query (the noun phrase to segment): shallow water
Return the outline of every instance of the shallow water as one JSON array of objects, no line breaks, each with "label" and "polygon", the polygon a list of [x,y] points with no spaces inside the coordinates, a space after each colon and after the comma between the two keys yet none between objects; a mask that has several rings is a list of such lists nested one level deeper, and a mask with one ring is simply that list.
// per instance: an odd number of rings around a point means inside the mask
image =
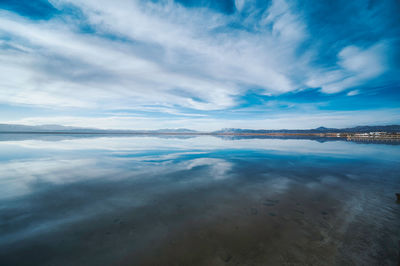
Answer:
[{"label": "shallow water", "polygon": [[126,136],[82,136],[26,136],[15,138],[4,135],[0,137],[0,265],[399,265],[400,219],[400,204],[396,203],[395,193],[400,193],[400,146],[381,144],[361,144],[343,141],[318,142],[313,140],[281,139],[225,139],[209,136],[182,138],[160,138],[153,136],[130,137]]}]

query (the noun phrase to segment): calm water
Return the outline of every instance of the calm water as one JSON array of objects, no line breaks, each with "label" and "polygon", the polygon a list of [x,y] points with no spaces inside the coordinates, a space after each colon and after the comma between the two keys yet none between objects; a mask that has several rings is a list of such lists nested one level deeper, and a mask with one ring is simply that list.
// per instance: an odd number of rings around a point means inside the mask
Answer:
[{"label": "calm water", "polygon": [[380,144],[360,144],[343,141],[319,142],[311,140],[257,139],[228,140],[210,136],[186,138],[86,136],[14,136],[0,135],[0,265],[373,265],[399,265],[400,204],[396,203],[395,192],[400,193],[400,146]]}]

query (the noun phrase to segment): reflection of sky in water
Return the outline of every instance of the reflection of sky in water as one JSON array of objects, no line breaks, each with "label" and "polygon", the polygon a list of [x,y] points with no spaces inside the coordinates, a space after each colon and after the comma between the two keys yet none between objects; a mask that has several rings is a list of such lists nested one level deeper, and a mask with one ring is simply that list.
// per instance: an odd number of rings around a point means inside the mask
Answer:
[{"label": "reflection of sky in water", "polygon": [[[267,160],[277,156],[286,156],[294,158],[300,155],[304,157],[319,156],[330,158],[342,159],[384,161],[395,163],[400,162],[400,148],[396,146],[382,145],[365,145],[342,141],[321,143],[309,140],[277,140],[265,139],[223,140],[213,137],[200,137],[188,139],[165,139],[153,137],[129,138],[108,138],[77,139],[54,142],[39,140],[32,140],[0,142],[0,198],[7,198],[32,192],[34,183],[41,183],[61,184],[82,181],[86,179],[121,179],[144,175],[151,175],[186,170],[201,166],[209,168],[207,173],[217,179],[226,177],[233,164],[232,159],[237,157],[242,158],[252,154],[259,158],[265,156]],[[334,182],[335,177],[322,177],[321,182]],[[288,160],[286,167],[292,167],[295,162]]]},{"label": "reflection of sky in water", "polygon": [[[157,200],[190,191],[194,195],[189,201],[212,199],[223,202],[235,196],[256,199],[262,193],[271,195],[287,193],[300,186],[307,191],[320,191],[324,193],[336,193],[347,186],[356,186],[365,183],[380,184],[386,194],[382,196],[393,195],[399,188],[400,146],[359,144],[343,141],[320,143],[309,140],[282,140],[260,139],[226,140],[207,136],[187,139],[166,139],[151,137],[108,137],[52,141],[38,140],[0,141],[0,245],[2,246],[58,229],[75,223],[121,210],[140,208],[154,205]],[[197,196],[204,188],[206,197]],[[194,208],[192,215],[199,215]]]}]

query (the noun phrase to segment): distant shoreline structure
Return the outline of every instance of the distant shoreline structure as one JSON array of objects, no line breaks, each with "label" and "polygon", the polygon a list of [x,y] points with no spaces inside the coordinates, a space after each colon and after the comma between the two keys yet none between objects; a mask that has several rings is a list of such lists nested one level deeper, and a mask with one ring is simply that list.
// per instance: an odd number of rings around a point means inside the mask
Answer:
[{"label": "distant shoreline structure", "polygon": [[145,130],[127,130],[107,129],[83,128],[55,125],[50,125],[32,126],[13,124],[0,124],[0,134],[16,134],[67,135],[147,135],[170,136],[199,136],[204,135],[234,137],[284,137],[293,138],[298,137],[313,138],[348,139],[346,140],[362,141],[377,140],[400,141],[400,125],[368,126],[360,126],[349,128],[329,128],[321,127],[313,129],[282,129],[278,130],[256,129],[227,128],[216,131],[208,132],[197,131],[183,128],[173,129]]},{"label": "distant shoreline structure", "polygon": [[340,132],[342,133],[218,133],[215,135],[249,136],[276,136],[280,137],[285,136],[307,136],[316,137],[335,138],[339,138],[351,140],[356,140],[371,139],[375,140],[386,139],[400,140],[400,132],[393,132],[389,133],[385,132],[379,132],[357,133],[350,133],[344,132],[346,133]]}]

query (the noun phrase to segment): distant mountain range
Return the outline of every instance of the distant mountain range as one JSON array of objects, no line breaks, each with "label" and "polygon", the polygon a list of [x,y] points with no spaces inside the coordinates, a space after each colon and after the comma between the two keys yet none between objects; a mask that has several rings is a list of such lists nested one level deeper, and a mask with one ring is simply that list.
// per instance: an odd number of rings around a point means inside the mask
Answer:
[{"label": "distant mountain range", "polygon": [[182,128],[176,129],[170,129],[148,130],[121,130],[103,129],[87,128],[73,127],[57,125],[46,125],[34,126],[11,124],[0,124],[0,132],[17,133],[27,133],[31,132],[38,133],[71,133],[106,134],[129,134],[138,133],[136,134],[157,133],[196,133],[197,131]]},{"label": "distant mountain range", "polygon": [[[183,128],[175,129],[144,130],[112,130],[104,129],[84,128],[55,125],[46,125],[34,126],[11,124],[0,124],[0,132],[5,133],[59,133],[104,134],[175,134],[173,133],[182,134],[188,133],[189,134],[202,133],[197,131]],[[352,133],[375,132],[400,132],[400,125],[386,125],[384,126],[360,126],[349,128],[343,128],[339,129],[335,128],[329,128],[321,127],[313,129],[294,129],[290,130],[286,129],[272,130],[259,130],[247,129],[229,128],[211,132],[207,134],[244,134],[249,133],[253,134],[278,133],[339,133]]]},{"label": "distant mountain range", "polygon": [[311,133],[353,133],[376,132],[400,132],[400,125],[387,125],[385,126],[360,126],[349,128],[343,128],[339,129],[337,128],[333,128],[319,127],[315,129],[296,129],[290,130],[286,129],[272,130],[261,130],[243,129],[231,128],[219,130],[213,133],[226,133],[239,134],[252,133],[256,134],[271,133],[306,133],[304,134]]}]

